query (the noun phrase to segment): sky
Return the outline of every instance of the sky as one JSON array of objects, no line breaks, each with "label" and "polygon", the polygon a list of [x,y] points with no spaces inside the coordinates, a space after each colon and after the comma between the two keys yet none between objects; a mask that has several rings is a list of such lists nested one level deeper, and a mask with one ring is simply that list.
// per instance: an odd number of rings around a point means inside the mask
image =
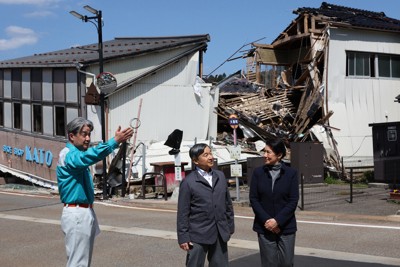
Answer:
[{"label": "sky", "polygon": [[[103,29],[103,41],[111,40],[117,37],[152,37],[209,34],[211,39],[204,57],[204,75],[231,74],[239,70],[245,69],[245,60],[241,58],[229,61],[227,59],[239,57],[250,48],[249,44],[253,42],[269,44],[285,29],[296,16],[292,11],[300,7],[308,7],[319,8],[323,1],[309,0],[256,0],[250,1],[228,0],[146,0],[41,0],[0,0],[0,60],[12,59],[69,48],[78,45],[97,43],[98,37],[95,26],[90,23],[85,23],[68,13],[73,10],[83,15],[93,16],[82,7],[87,5],[102,11],[104,24]],[[400,0],[331,0],[326,2],[332,4],[385,13],[388,17],[400,19]]]}]

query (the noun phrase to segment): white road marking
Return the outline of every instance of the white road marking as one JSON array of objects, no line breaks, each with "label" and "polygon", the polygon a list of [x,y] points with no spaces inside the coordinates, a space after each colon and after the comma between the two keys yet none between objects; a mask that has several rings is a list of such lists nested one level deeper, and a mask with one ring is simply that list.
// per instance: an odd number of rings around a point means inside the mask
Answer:
[{"label": "white road marking", "polygon": [[[392,226],[373,225],[371,224],[359,224],[343,223],[331,222],[313,221],[297,220],[297,223],[310,224],[326,225],[339,226],[358,227],[366,228],[385,229],[396,230],[400,230],[400,227]],[[253,220],[255,218],[251,216],[235,216],[235,218],[249,219]]]},{"label": "white road marking", "polygon": [[127,206],[115,204],[108,203],[102,202],[95,202],[96,205],[102,205],[106,206],[122,208],[138,210],[154,211],[167,212],[175,213],[177,212],[176,210],[164,209],[151,208],[143,207],[139,207]]},{"label": "white road marking", "polygon": [[49,198],[47,199],[55,198],[55,196],[51,195],[41,195],[31,194],[15,192],[11,192],[1,191],[0,193],[2,194],[13,195],[26,196],[40,198]]},{"label": "white road marking", "polygon": [[[297,220],[298,223],[308,224],[327,225],[337,226],[356,227],[368,228],[381,229],[400,230],[400,227],[392,226],[388,226],[365,224],[357,224],[345,223],[329,222],[315,221]],[[166,212],[176,213],[176,210],[162,209],[142,207],[135,207],[115,204],[103,202],[95,202],[96,205],[102,205],[106,206],[124,208],[128,209],[141,210],[155,211]],[[8,192],[1,191],[0,193],[4,194],[15,195],[21,195],[33,197],[44,198],[54,198],[54,196],[48,196],[28,194],[24,193]],[[235,215],[235,218],[254,220],[254,216],[247,216]]]},{"label": "white road marking", "polygon": [[373,225],[358,224],[342,223],[325,222],[311,221],[307,221],[299,220],[296,222],[300,223],[309,224],[329,225],[336,226],[344,226],[355,227],[368,228],[372,228],[396,230],[400,230],[400,227],[391,226]]}]

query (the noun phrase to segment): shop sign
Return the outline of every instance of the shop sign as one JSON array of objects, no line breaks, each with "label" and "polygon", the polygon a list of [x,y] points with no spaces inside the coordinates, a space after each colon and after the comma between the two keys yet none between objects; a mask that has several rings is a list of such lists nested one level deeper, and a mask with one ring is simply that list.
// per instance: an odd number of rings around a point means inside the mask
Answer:
[{"label": "shop sign", "polygon": [[14,155],[18,157],[23,157],[25,154],[25,160],[29,162],[32,162],[38,164],[42,164],[40,165],[46,164],[46,166],[51,167],[53,159],[53,155],[51,151],[49,150],[45,150],[41,148],[36,148],[35,146],[32,150],[30,146],[25,146],[25,150],[20,148],[8,146],[9,145],[3,145],[3,152],[10,155]]}]

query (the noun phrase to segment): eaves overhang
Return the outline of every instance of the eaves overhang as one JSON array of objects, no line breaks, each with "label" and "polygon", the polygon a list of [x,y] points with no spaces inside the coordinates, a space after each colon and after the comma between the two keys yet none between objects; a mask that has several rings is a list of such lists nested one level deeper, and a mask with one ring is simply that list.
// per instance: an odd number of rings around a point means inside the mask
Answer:
[{"label": "eaves overhang", "polygon": [[[109,41],[103,42],[103,58],[104,62],[111,60],[137,56],[149,53],[160,52],[181,47],[190,46],[201,44],[207,44],[210,40],[209,34],[201,35],[176,36],[164,37],[122,37]],[[98,64],[99,60],[98,47],[98,43],[93,44],[70,48],[56,51],[37,54],[30,56],[15,59],[0,61],[0,68],[22,68],[45,67],[74,67],[78,62],[86,66],[93,64]],[[205,45],[205,50],[208,45]]]}]

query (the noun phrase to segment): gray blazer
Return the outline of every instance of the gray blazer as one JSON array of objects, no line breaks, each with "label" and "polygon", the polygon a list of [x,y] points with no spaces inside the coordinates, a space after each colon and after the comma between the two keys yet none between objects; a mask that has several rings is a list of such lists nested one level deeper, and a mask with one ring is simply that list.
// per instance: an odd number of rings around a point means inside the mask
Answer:
[{"label": "gray blazer", "polygon": [[178,244],[189,242],[193,242],[203,244],[212,244],[216,242],[219,233],[223,241],[226,243],[234,232],[234,213],[232,203],[229,192],[226,179],[222,171],[213,170],[212,181],[213,179],[213,187],[211,187],[205,179],[195,169],[181,182],[179,190],[177,221],[177,228]]}]

